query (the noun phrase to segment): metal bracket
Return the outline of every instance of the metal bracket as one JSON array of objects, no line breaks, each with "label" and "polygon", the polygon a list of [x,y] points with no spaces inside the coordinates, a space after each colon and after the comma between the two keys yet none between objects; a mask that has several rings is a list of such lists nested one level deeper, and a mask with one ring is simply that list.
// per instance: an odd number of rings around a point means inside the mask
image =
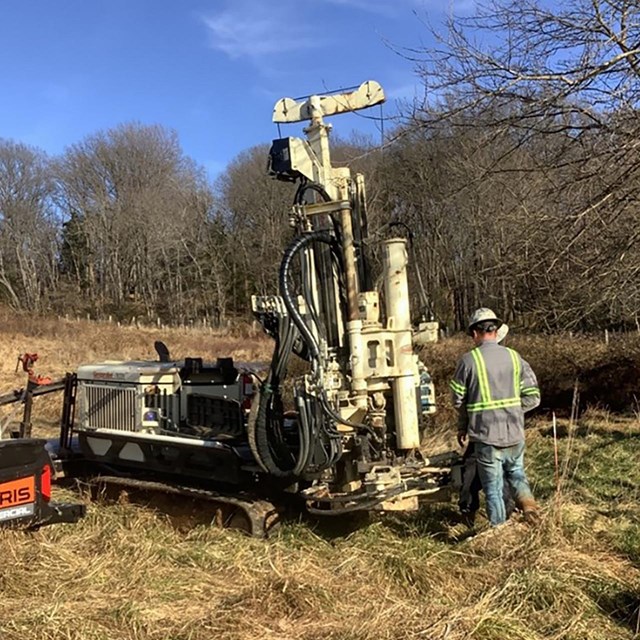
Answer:
[{"label": "metal bracket", "polygon": [[290,123],[313,119],[316,116],[328,116],[363,109],[383,103],[386,99],[381,85],[374,80],[364,81],[355,91],[326,95],[314,95],[305,100],[299,101],[286,97],[279,100],[276,104],[273,111],[273,122],[280,123]]}]

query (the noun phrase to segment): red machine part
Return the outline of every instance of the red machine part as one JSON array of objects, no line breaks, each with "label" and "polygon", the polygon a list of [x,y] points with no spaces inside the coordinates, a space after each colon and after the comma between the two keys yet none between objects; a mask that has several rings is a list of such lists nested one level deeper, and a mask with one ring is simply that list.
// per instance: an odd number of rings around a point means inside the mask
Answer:
[{"label": "red machine part", "polygon": [[51,466],[47,464],[43,466],[41,477],[41,482],[40,486],[43,499],[47,502],[49,502],[51,498],[51,481],[52,477],[51,470]]},{"label": "red machine part", "polygon": [[29,382],[35,385],[44,385],[51,384],[53,380],[48,376],[36,375],[33,368],[38,359],[38,353],[25,353],[18,356],[18,361],[16,365],[16,372],[18,371],[18,367],[21,365],[24,372],[28,374]]}]

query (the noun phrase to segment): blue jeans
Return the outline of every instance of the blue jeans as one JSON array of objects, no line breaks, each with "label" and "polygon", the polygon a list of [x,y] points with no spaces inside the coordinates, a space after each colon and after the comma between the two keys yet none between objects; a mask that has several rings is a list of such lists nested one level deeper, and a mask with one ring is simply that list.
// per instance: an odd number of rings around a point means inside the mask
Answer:
[{"label": "blue jeans", "polygon": [[524,468],[524,456],[525,446],[524,442],[508,447],[497,447],[476,441],[475,446],[479,475],[486,497],[487,514],[491,525],[496,526],[506,521],[506,509],[503,497],[503,486],[506,479],[517,505],[521,505],[534,500],[527,480]]},{"label": "blue jeans", "polygon": [[[463,456],[462,487],[460,488],[458,505],[461,513],[472,515],[480,509],[480,493],[482,486],[478,470],[477,456],[475,447],[478,446],[476,442],[470,441]],[[510,489],[509,482],[503,484],[503,499],[505,503],[506,513],[507,519],[514,511],[516,506]]]}]

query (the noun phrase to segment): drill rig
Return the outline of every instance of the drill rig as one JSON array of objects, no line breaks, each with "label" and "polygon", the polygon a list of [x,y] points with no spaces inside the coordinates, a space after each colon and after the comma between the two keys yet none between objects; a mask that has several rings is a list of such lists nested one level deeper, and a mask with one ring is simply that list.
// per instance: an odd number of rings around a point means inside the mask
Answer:
[{"label": "drill rig", "polygon": [[[368,81],[352,92],[309,97],[301,102],[286,97],[275,104],[273,121],[280,124],[307,121],[306,140],[290,137],[274,140],[269,156],[269,173],[278,179],[298,183],[289,223],[296,234],[285,251],[279,273],[280,296],[252,297],[252,309],[277,343],[268,375],[261,387],[248,427],[252,453],[264,473],[299,479],[310,512],[332,515],[363,509],[404,510],[417,508],[420,498],[432,498],[451,482],[451,454],[428,460],[419,449],[428,414],[435,411],[434,389],[428,371],[414,353],[407,272],[408,260],[407,239],[395,237],[382,242],[382,291],[375,290],[368,256],[367,219],[364,176],[331,164],[329,140],[330,125],[324,122],[324,117],[371,107],[384,101],[384,92],[378,82]],[[287,362],[293,352],[308,362],[308,372],[293,381],[295,428],[287,428],[283,397]]]},{"label": "drill rig", "polygon": [[[454,452],[431,456],[421,450],[421,440],[436,402],[430,374],[414,352],[407,271],[408,263],[407,239],[396,237],[381,241],[381,288],[374,287],[368,240],[364,176],[331,165],[327,116],[373,107],[385,100],[380,84],[370,81],[349,92],[277,101],[272,119],[278,124],[308,122],[305,139],[290,137],[273,140],[267,169],[274,178],[297,184],[290,220],[293,236],[281,259],[278,295],[252,297],[252,310],[276,345],[266,375],[226,357],[209,364],[196,357],[174,360],[163,343],[157,343],[158,361],[112,361],[83,365],[56,385],[65,390],[60,435],[56,448],[56,468],[67,476],[93,478],[127,487],[175,494],[214,503],[223,524],[234,524],[239,514],[250,534],[264,536],[274,521],[275,505],[293,497],[314,514],[334,516],[356,511],[417,509],[421,501],[446,498],[457,483],[458,457]],[[300,376],[287,375],[293,357],[303,364]]]}]

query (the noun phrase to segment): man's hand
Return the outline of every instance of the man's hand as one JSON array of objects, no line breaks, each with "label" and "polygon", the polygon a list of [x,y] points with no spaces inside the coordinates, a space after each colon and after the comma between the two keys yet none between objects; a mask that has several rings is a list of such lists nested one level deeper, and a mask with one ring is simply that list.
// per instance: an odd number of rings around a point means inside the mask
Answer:
[{"label": "man's hand", "polygon": [[459,445],[461,448],[465,446],[465,443],[467,439],[467,432],[465,431],[458,431],[457,436],[457,441]]}]

